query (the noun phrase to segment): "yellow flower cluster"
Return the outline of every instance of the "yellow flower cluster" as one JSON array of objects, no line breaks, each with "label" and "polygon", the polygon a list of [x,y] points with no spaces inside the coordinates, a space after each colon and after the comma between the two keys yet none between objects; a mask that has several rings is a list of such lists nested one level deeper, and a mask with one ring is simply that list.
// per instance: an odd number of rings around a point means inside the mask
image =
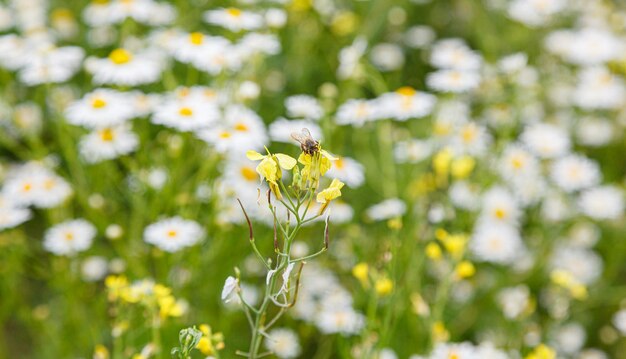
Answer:
[{"label": "yellow flower cluster", "polygon": [[267,149],[268,155],[263,155],[250,149],[246,154],[247,158],[254,161],[260,160],[261,161],[256,168],[257,173],[268,182],[271,190],[278,200],[282,199],[281,192],[278,183],[282,177],[282,172],[281,168],[287,170],[291,170],[297,163],[295,159],[282,153],[272,154]]},{"label": "yellow flower cluster", "polygon": [[149,280],[142,280],[130,284],[125,276],[116,276],[112,275],[105,279],[105,284],[107,288],[108,296],[109,301],[143,305],[149,308],[157,309],[158,313],[161,318],[174,317],[178,317],[184,314],[186,310],[186,305],[181,300],[177,300],[171,293],[171,289],[167,287]]},{"label": "yellow flower cluster", "polygon": [[376,294],[383,297],[391,294],[394,288],[394,284],[392,280],[385,275],[370,270],[369,266],[365,263],[359,263],[352,268],[352,273],[355,278],[358,279],[362,286],[366,289],[370,287],[370,275],[371,273],[374,280],[373,286],[375,290]]},{"label": "yellow flower cluster", "polygon": [[[320,178],[326,174],[331,167],[336,158],[326,151],[321,149],[318,144],[318,148],[312,153],[301,152],[297,160],[290,156],[282,153],[270,153],[266,147],[267,156],[252,150],[247,151],[246,155],[248,159],[255,161],[260,161],[256,168],[256,172],[267,182],[272,192],[278,200],[282,200],[281,187],[285,188],[280,182],[282,178],[282,170],[293,170],[293,179],[291,188],[297,192],[301,191],[316,190],[319,185]],[[329,187],[319,192],[316,198],[317,202],[321,204],[319,214],[323,213],[332,200],[341,196],[341,190],[344,185],[340,180],[334,179]],[[297,166],[298,163],[302,165],[301,167]]]},{"label": "yellow flower cluster", "polygon": [[566,271],[562,270],[554,270],[551,274],[551,278],[552,282],[561,287],[569,291],[570,295],[574,298],[580,300],[587,298],[588,292],[586,286],[578,281],[572,274]]},{"label": "yellow flower cluster", "polygon": [[202,336],[199,341],[196,347],[203,355],[207,356],[211,356],[215,355],[217,351],[224,349],[224,337],[222,333],[212,333],[211,327],[207,324],[203,324],[199,326],[199,330],[202,332]]}]

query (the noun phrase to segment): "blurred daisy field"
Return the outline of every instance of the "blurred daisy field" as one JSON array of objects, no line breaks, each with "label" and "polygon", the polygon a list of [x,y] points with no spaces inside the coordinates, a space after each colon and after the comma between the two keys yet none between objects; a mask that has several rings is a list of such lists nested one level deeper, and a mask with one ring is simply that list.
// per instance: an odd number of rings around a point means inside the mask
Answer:
[{"label": "blurred daisy field", "polygon": [[0,8],[0,358],[187,359],[195,358],[430,359],[626,359],[626,140],[626,6],[618,1],[598,0],[172,0],[4,0]]}]

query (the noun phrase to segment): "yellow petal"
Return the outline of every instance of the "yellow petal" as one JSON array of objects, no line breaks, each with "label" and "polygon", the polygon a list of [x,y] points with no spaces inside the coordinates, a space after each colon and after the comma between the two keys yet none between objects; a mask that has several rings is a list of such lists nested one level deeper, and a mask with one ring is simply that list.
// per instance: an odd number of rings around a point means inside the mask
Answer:
[{"label": "yellow petal", "polygon": [[263,159],[265,156],[257,152],[252,150],[248,150],[246,153],[246,157],[249,159],[254,161]]},{"label": "yellow petal", "polygon": [[283,169],[290,170],[297,164],[297,160],[287,155],[279,153],[278,153],[274,155],[277,159],[279,164]]}]

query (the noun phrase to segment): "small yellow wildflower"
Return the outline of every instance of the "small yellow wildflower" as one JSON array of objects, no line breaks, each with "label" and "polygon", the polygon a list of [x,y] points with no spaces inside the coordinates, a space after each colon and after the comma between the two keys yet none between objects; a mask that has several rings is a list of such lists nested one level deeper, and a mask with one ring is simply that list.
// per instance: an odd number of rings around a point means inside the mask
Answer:
[{"label": "small yellow wildflower", "polygon": [[247,158],[254,161],[262,160],[256,168],[257,173],[268,182],[271,190],[275,195],[278,200],[283,199],[277,182],[282,178],[282,173],[281,168],[287,170],[291,170],[297,163],[295,159],[287,155],[279,153],[275,154],[268,153],[268,155],[263,155],[250,149],[246,154]]},{"label": "small yellow wildflower", "polygon": [[437,260],[441,259],[442,255],[442,252],[440,247],[435,243],[430,243],[425,247],[425,252],[428,257],[433,260]]},{"label": "small yellow wildflower", "polygon": [[382,296],[386,296],[390,294],[392,292],[393,288],[393,282],[388,278],[384,277],[377,280],[375,284],[375,289],[378,295]]},{"label": "small yellow wildflower", "polygon": [[95,346],[94,351],[93,358],[96,359],[106,359],[110,358],[108,349],[103,345],[99,344]]},{"label": "small yellow wildflower", "polygon": [[352,268],[352,273],[354,277],[358,279],[361,283],[362,286],[366,288],[369,286],[368,278],[369,272],[369,266],[365,263],[359,263]]},{"label": "small yellow wildflower", "polygon": [[472,157],[468,156],[463,156],[456,159],[452,162],[451,167],[451,172],[452,176],[458,179],[462,179],[466,178],[470,175],[474,168],[476,163]]},{"label": "small yellow wildflower", "polygon": [[449,333],[445,327],[444,323],[440,321],[438,321],[433,324],[431,329],[433,340],[436,342],[443,342],[448,341],[449,337]]},{"label": "small yellow wildflower", "polygon": [[586,299],[588,295],[588,291],[584,284],[580,283],[572,274],[566,271],[562,270],[556,270],[551,273],[551,279],[553,283],[568,290],[573,298],[580,300]]},{"label": "small yellow wildflower", "polygon": [[455,271],[458,277],[463,279],[464,278],[468,278],[474,275],[476,271],[476,270],[474,266],[471,262],[467,261],[461,261],[456,267]]},{"label": "small yellow wildflower", "polygon": [[555,359],[556,357],[556,351],[551,348],[543,344],[540,344],[539,346],[535,348],[532,352],[525,357],[525,359]]},{"label": "small yellow wildflower", "polygon": [[317,202],[322,204],[319,211],[319,214],[323,213],[333,199],[335,199],[341,196],[341,189],[344,185],[344,183],[337,179],[333,179],[329,187],[318,193],[316,198]]}]

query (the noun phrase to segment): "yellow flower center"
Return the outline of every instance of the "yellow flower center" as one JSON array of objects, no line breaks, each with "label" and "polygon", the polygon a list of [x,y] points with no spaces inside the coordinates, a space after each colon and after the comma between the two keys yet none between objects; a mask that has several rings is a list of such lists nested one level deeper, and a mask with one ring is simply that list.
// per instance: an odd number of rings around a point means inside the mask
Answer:
[{"label": "yellow flower center", "polygon": [[520,169],[523,167],[524,163],[523,159],[519,156],[517,156],[512,158],[511,163],[514,169]]},{"label": "yellow flower center", "polygon": [[249,181],[253,181],[257,180],[258,177],[256,172],[252,168],[248,167],[242,167],[240,171],[241,175],[247,180]]},{"label": "yellow flower center", "polygon": [[193,112],[191,108],[187,107],[183,107],[179,109],[179,114],[182,116],[188,117],[193,115]]},{"label": "yellow flower center", "polygon": [[407,86],[405,86],[396,90],[396,94],[397,93],[404,96],[411,96],[415,95],[416,91],[416,90],[411,87]]},{"label": "yellow flower center", "polygon": [[55,186],[55,180],[51,179],[49,179],[44,182],[44,187],[46,190],[50,190],[54,188]]},{"label": "yellow flower center", "polygon": [[74,236],[73,233],[69,232],[68,232],[66,233],[65,234],[64,238],[66,241],[70,241],[74,240]]},{"label": "yellow flower center", "polygon": [[249,130],[247,129],[249,129],[247,125],[241,122],[239,122],[234,126],[235,130],[244,132]]},{"label": "yellow flower center", "polygon": [[128,51],[122,48],[119,48],[114,50],[110,53],[109,58],[114,64],[119,65],[127,63],[132,60],[132,54]]},{"label": "yellow flower center", "polygon": [[338,158],[334,163],[337,168],[339,169],[343,169],[345,165],[343,158]]},{"label": "yellow flower center", "polygon": [[114,137],[114,133],[111,128],[106,128],[99,131],[100,139],[101,137],[102,141],[107,142],[113,141]]},{"label": "yellow flower center", "polygon": [[460,72],[456,72],[455,70],[450,76],[452,77],[450,77],[453,82],[458,82],[460,81],[462,77]]},{"label": "yellow flower center", "polygon": [[189,37],[189,41],[194,45],[200,45],[202,44],[204,40],[204,36],[202,33],[198,32],[192,32]]},{"label": "yellow flower center", "polygon": [[107,104],[107,102],[103,99],[99,97],[96,97],[92,99],[91,104],[93,108],[98,109],[105,107]]},{"label": "yellow flower center", "polygon": [[226,10],[229,15],[235,17],[240,17],[242,13],[242,11],[238,9],[234,8],[229,8]]},{"label": "yellow flower center", "polygon": [[173,230],[169,230],[167,233],[167,236],[170,238],[176,237],[177,235],[177,231]]},{"label": "yellow flower center", "polygon": [[459,355],[454,352],[453,352],[449,354],[448,359],[460,359]]},{"label": "yellow flower center", "polygon": [[23,191],[25,192],[29,192],[32,188],[32,184],[30,183],[25,183],[22,187]]},{"label": "yellow flower center", "polygon": [[468,143],[473,141],[476,137],[476,131],[475,127],[471,126],[469,126],[462,130],[462,138],[465,143]]},{"label": "yellow flower center", "polygon": [[220,134],[220,138],[226,139],[231,137],[232,136],[230,132],[224,131]]},{"label": "yellow flower center", "polygon": [[499,219],[504,219],[506,215],[506,211],[503,209],[499,208],[494,211],[494,213],[495,217]]}]

